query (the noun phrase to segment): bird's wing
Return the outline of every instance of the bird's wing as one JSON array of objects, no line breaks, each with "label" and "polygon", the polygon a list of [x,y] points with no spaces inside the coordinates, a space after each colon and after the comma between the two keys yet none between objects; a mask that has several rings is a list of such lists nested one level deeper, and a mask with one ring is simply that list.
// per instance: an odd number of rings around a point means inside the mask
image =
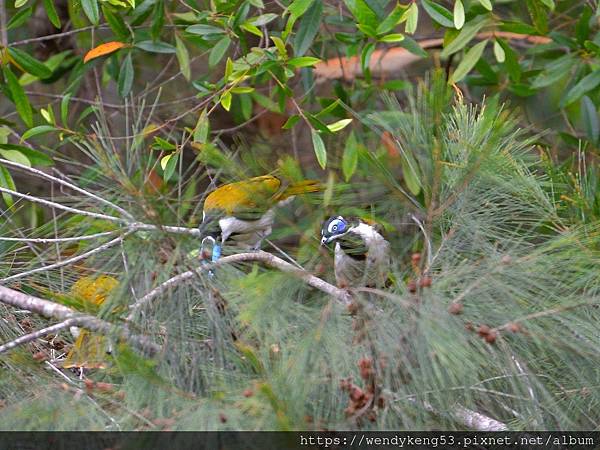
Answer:
[{"label": "bird's wing", "polygon": [[340,245],[345,254],[356,260],[364,260],[366,257],[368,249],[365,242],[363,238],[355,233],[349,232],[336,240]]},{"label": "bird's wing", "polygon": [[269,175],[256,177],[241,181],[227,184],[219,187],[208,195],[204,204],[204,213],[220,212],[228,216],[232,216],[244,220],[256,220],[269,209],[273,206],[275,199],[281,188],[281,182],[277,177]]}]

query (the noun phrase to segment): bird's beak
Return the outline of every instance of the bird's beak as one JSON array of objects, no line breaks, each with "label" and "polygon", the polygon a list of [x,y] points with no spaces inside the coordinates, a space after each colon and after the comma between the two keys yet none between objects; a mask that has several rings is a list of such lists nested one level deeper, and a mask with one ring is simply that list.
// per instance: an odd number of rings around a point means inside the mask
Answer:
[{"label": "bird's beak", "polygon": [[328,244],[328,240],[327,237],[322,237],[321,242],[320,240],[320,245],[323,246],[327,245]]}]

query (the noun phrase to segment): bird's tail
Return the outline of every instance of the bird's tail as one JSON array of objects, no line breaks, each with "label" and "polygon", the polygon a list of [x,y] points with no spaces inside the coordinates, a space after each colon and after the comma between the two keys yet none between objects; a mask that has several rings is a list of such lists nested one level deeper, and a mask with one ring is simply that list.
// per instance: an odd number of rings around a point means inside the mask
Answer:
[{"label": "bird's tail", "polygon": [[81,330],[73,346],[67,355],[63,363],[63,368],[82,368],[91,369],[106,368],[107,364],[107,354],[109,351],[109,345],[107,340],[104,336],[92,333],[86,330]]},{"label": "bird's tail", "polygon": [[280,201],[296,195],[308,193],[318,192],[324,189],[319,180],[305,180],[300,182],[293,184],[289,186],[280,194],[279,199]]}]

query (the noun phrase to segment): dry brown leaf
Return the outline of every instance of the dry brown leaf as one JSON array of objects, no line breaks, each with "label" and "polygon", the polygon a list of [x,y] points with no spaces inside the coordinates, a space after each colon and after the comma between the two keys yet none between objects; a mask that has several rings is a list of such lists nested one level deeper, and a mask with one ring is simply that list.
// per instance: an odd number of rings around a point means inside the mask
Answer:
[{"label": "dry brown leaf", "polygon": [[91,60],[114,52],[124,47],[128,47],[128,44],[116,41],[112,41],[97,46],[86,53],[84,57],[84,64]]}]

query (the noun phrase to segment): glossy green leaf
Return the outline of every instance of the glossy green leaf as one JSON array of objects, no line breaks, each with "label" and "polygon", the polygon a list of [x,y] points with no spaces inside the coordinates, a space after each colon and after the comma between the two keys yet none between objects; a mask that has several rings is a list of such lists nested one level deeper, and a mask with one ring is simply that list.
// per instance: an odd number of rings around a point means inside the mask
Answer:
[{"label": "glossy green leaf", "polygon": [[465,13],[463,4],[461,0],[455,0],[453,12],[453,24],[456,29],[461,29],[465,22]]},{"label": "glossy green leaf", "polygon": [[163,177],[164,180],[167,181],[171,178],[175,172],[179,158],[179,153],[172,153],[167,155],[161,159],[161,166],[164,172]]},{"label": "glossy green leaf", "polygon": [[60,29],[61,27],[61,23],[56,10],[53,0],[43,0],[43,4],[48,17],[48,18],[55,28]]},{"label": "glossy green leaf", "polygon": [[9,54],[20,67],[27,72],[39,78],[47,78],[52,75],[52,71],[45,65],[25,52],[16,48],[10,48],[9,46],[8,50]]},{"label": "glossy green leaf", "polygon": [[61,103],[60,109],[61,113],[61,119],[63,127],[68,128],[68,118],[69,104],[71,96],[71,94],[67,94],[62,98]]},{"label": "glossy green leaf", "polygon": [[289,5],[288,10],[295,18],[299,18],[301,16],[307,11],[314,1],[315,0],[295,0]]},{"label": "glossy green leaf", "polygon": [[597,87],[600,83],[600,69],[598,69],[584,77],[567,92],[565,96],[561,102],[561,107],[565,107],[573,103],[578,100],[584,95]]},{"label": "glossy green leaf", "polygon": [[293,115],[289,117],[282,127],[282,129],[289,129],[293,128],[300,120],[302,118],[298,115]]},{"label": "glossy green leaf", "polygon": [[431,0],[422,0],[421,3],[427,14],[436,22],[444,27],[449,28],[454,27],[453,16],[451,12],[443,6]]},{"label": "glossy green leaf", "polygon": [[488,42],[488,39],[477,44],[470,49],[465,55],[463,59],[452,74],[449,81],[453,83],[456,83],[463,79],[471,70],[475,65],[481,56]]},{"label": "glossy green leaf", "polygon": [[186,32],[193,34],[202,35],[202,36],[207,35],[222,34],[226,32],[223,28],[220,28],[215,26],[203,24],[195,24],[197,25],[192,25],[186,28]]},{"label": "glossy green leaf", "polygon": [[358,144],[354,132],[351,132],[346,142],[342,159],[342,169],[346,183],[350,180],[356,170],[358,162]]},{"label": "glossy green leaf", "polygon": [[27,167],[32,167],[31,163],[27,157],[23,153],[18,150],[7,149],[3,149],[4,144],[0,144],[0,156],[5,159],[12,162],[20,164]]},{"label": "glossy green leaf", "polygon": [[123,98],[127,97],[131,90],[133,84],[134,74],[134,70],[132,60],[131,52],[129,52],[124,58],[120,68],[118,80],[118,89],[119,95]]},{"label": "glossy green leaf", "polygon": [[206,108],[202,110],[197,123],[193,133],[193,141],[199,143],[203,144],[209,141],[208,140],[210,129],[210,124]]},{"label": "glossy green leaf", "polygon": [[479,2],[483,7],[489,11],[491,11],[493,10],[493,6],[492,5],[491,0],[479,0]]},{"label": "glossy green leaf", "polygon": [[[17,191],[16,186],[12,177],[9,171],[5,167],[0,164],[0,187],[14,191]],[[5,203],[8,208],[12,208],[14,204],[14,201],[11,195],[3,192],[2,197]]]},{"label": "glossy green leaf", "polygon": [[219,63],[224,56],[229,47],[231,43],[229,36],[225,36],[216,43],[209,54],[208,62],[210,67],[212,67]]},{"label": "glossy green leaf", "polygon": [[49,156],[37,150],[35,150],[25,146],[13,144],[0,144],[0,150],[7,151],[13,151],[18,152],[25,157],[26,157],[29,163],[34,166],[54,166],[54,161]]},{"label": "glossy green leaf", "polygon": [[344,2],[356,20],[357,23],[369,26],[374,29],[376,29],[379,23],[379,19],[376,14],[373,10],[365,0],[344,0]]},{"label": "glossy green leaf", "polygon": [[311,134],[313,146],[314,151],[318,162],[322,169],[325,169],[327,164],[327,152],[323,140],[317,130],[311,129]]},{"label": "glossy green leaf", "polygon": [[591,99],[587,96],[583,96],[581,100],[581,112],[583,127],[588,138],[588,139],[592,144],[597,145],[600,132],[600,124],[597,109]]},{"label": "glossy green leaf", "polygon": [[29,128],[33,127],[33,114],[31,106],[22,86],[19,84],[18,80],[7,64],[3,68],[4,75],[6,80],[9,92],[10,92],[17,111],[22,120]]},{"label": "glossy green leaf", "polygon": [[284,41],[280,38],[276,36],[271,36],[270,38],[274,43],[279,53],[283,58],[287,58],[288,55]]},{"label": "glossy green leaf", "polygon": [[323,2],[319,1],[315,1],[305,13],[299,23],[297,31],[294,37],[292,45],[293,47],[295,56],[303,56],[312,44],[313,41],[319,30],[323,13]]},{"label": "glossy green leaf", "polygon": [[179,65],[182,74],[187,81],[190,81],[191,77],[191,73],[189,55],[188,51],[183,41],[178,37],[180,36],[175,35],[176,49],[176,55]]},{"label": "glossy green leaf", "polygon": [[53,126],[47,125],[42,125],[35,127],[28,130],[22,135],[21,140],[21,141],[26,140],[39,135],[45,134],[49,132],[57,131],[57,128]]},{"label": "glossy green leaf", "polygon": [[460,32],[452,42],[443,49],[441,56],[445,58],[458,51],[462,49],[474,38],[481,28],[489,23],[489,20],[472,20],[463,27]]},{"label": "glossy green leaf", "polygon": [[503,63],[505,60],[505,52],[501,45],[499,44],[497,40],[494,40],[493,49],[496,60],[500,63]]},{"label": "glossy green leaf", "polygon": [[406,18],[405,13],[408,9],[405,5],[397,4],[394,8],[389,15],[387,15],[383,21],[377,26],[376,31],[378,35],[387,33],[393,30],[399,23]]},{"label": "glossy green leaf", "polygon": [[160,41],[143,41],[135,44],[136,47],[149,52],[158,53],[164,53],[168,54],[172,53],[176,53],[175,47],[167,43]]},{"label": "glossy green leaf", "polygon": [[128,29],[125,23],[120,14],[113,12],[109,6],[105,4],[102,4],[102,9],[103,15],[106,21],[113,32],[119,40],[123,40],[127,38],[130,34]]},{"label": "glossy green leaf", "polygon": [[29,7],[20,10],[11,18],[7,25],[7,30],[12,30],[10,29],[16,28],[24,24],[31,16],[33,11],[33,7]]},{"label": "glossy green leaf", "polygon": [[319,58],[305,56],[301,57],[291,58],[288,62],[289,65],[295,68],[297,68],[313,66],[322,60],[319,59]]},{"label": "glossy green leaf", "polygon": [[220,102],[221,106],[227,111],[229,111],[231,107],[232,97],[232,96],[231,92],[225,92],[221,97]]},{"label": "glossy green leaf", "polygon": [[405,32],[408,34],[412,34],[416,31],[418,22],[419,14],[419,10],[416,2],[413,2],[410,6],[406,13],[406,19]]},{"label": "glossy green leaf", "polygon": [[94,25],[98,25],[99,21],[99,10],[97,0],[81,0],[81,5],[86,15],[90,22]]},{"label": "glossy green leaf", "polygon": [[158,40],[164,24],[165,19],[164,4],[164,0],[157,0],[154,9],[152,20],[151,31],[151,35],[153,40]]},{"label": "glossy green leaf", "polygon": [[383,36],[379,39],[380,42],[389,43],[393,43],[402,41],[406,37],[402,34],[398,33],[393,33],[395,34],[390,34]]},{"label": "glossy green leaf", "polygon": [[331,124],[327,125],[328,129],[333,133],[337,132],[343,129],[351,123],[353,119],[342,119],[338,121]]},{"label": "glossy green leaf", "polygon": [[415,196],[419,194],[421,190],[421,184],[419,171],[416,163],[413,158],[405,153],[402,153],[401,163],[402,167],[403,178],[410,192]]}]

